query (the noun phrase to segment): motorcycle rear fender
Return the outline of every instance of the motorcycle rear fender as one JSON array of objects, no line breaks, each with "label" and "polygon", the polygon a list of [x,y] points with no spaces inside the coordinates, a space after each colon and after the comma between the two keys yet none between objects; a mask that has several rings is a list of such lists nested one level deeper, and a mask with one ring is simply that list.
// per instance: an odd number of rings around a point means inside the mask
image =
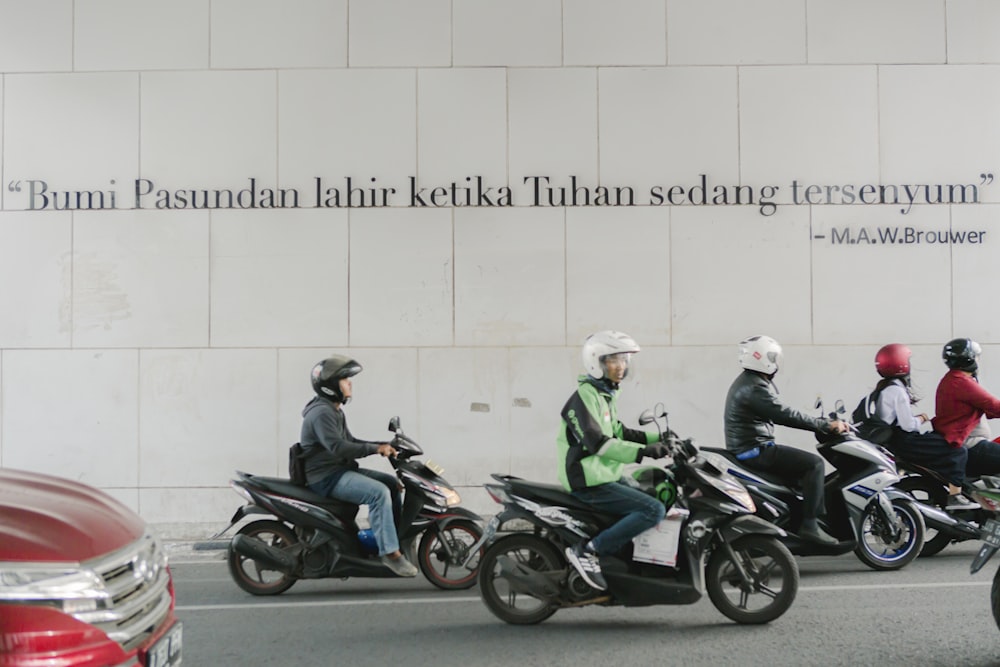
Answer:
[{"label": "motorcycle rear fender", "polygon": [[275,516],[271,512],[256,505],[252,505],[248,504],[238,508],[231,519],[229,524],[223,529],[208,539],[212,540],[217,539],[227,532],[240,521],[247,516],[256,514],[261,515]]},{"label": "motorcycle rear fender", "polygon": [[[481,537],[468,551],[469,557],[463,565],[467,566],[481,548],[490,546],[495,542],[497,531],[507,522],[516,519],[524,520],[540,527],[547,527],[545,523],[540,520],[531,513],[520,509],[506,506],[503,510],[490,519],[487,523]],[[482,521],[481,516],[477,519]]]},{"label": "motorcycle rear fender", "polygon": [[975,557],[970,567],[970,574],[975,574],[988,562],[997,551],[998,547],[993,546],[989,544],[984,543]]}]

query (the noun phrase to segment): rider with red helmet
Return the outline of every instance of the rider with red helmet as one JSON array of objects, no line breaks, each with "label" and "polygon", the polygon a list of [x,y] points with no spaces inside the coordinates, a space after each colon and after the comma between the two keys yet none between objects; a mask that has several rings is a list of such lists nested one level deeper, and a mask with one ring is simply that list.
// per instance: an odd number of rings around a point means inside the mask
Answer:
[{"label": "rider with red helmet", "polygon": [[911,350],[905,344],[893,343],[880,348],[875,357],[875,368],[881,378],[869,400],[874,403],[876,415],[885,423],[893,426],[891,439],[885,445],[900,459],[925,466],[937,472],[949,481],[949,498],[947,506],[951,509],[964,509],[975,505],[960,493],[965,474],[967,454],[963,448],[950,445],[944,437],[931,429],[931,420],[926,414],[914,412],[913,407],[918,401],[912,390],[910,371]]}]

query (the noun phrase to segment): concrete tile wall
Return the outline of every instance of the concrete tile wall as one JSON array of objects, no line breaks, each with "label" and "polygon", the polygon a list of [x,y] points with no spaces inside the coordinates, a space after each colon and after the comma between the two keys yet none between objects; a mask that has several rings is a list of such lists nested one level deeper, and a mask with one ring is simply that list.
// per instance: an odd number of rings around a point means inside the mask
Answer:
[{"label": "concrete tile wall", "polygon": [[71,346],[72,308],[72,239],[71,214],[66,212],[30,213],[9,211],[0,213],[0,284],[7,287],[0,291],[0,308],[5,313],[17,315],[0,318],[0,346],[5,349],[30,348],[67,348]]},{"label": "concrete tile wall", "polygon": [[45,72],[70,71],[73,67],[74,0],[39,0],[27,3],[16,0],[0,0],[0,72]]},{"label": "concrete tile wall", "polygon": [[[297,440],[311,365],[334,351],[353,355],[365,366],[348,411],[353,432],[377,440],[394,413],[479,511],[493,509],[479,487],[495,471],[553,480],[556,418],[580,371],[579,345],[594,329],[615,328],[634,334],[644,348],[622,394],[622,415],[633,422],[642,409],[664,401],[676,429],[706,444],[720,445],[722,401],[735,374],[737,341],[764,332],[786,344],[786,364],[777,380],[787,401],[809,412],[817,395],[854,404],[873,383],[872,358],[889,340],[911,344],[925,412],[941,373],[940,344],[956,335],[970,335],[984,343],[983,384],[1000,392],[1000,320],[982,297],[997,280],[1000,130],[1000,9],[979,0],[622,0],[185,0],[167,4],[141,0],[0,0],[0,307],[9,315],[0,322],[0,465],[52,471],[99,485],[160,525],[219,524],[240,501],[225,486],[235,468],[283,475],[288,445]],[[809,448],[811,434],[782,431],[785,441]],[[51,408],[53,375],[63,385],[56,417]]]},{"label": "concrete tile wall", "polygon": [[99,70],[153,70],[204,69],[209,65],[209,0],[179,0],[169,3],[160,3],[148,0],[77,0],[73,3],[74,19],[74,67],[76,71]]},{"label": "concrete tile wall", "polygon": [[210,4],[211,17],[210,58],[211,67],[219,69],[289,68],[306,67],[344,67],[347,63],[347,0],[289,0],[280,4],[269,0],[214,0]]},{"label": "concrete tile wall", "polygon": [[945,57],[945,4],[937,0],[880,0],[873,2],[862,0],[806,0],[808,55],[809,63],[942,63]]}]

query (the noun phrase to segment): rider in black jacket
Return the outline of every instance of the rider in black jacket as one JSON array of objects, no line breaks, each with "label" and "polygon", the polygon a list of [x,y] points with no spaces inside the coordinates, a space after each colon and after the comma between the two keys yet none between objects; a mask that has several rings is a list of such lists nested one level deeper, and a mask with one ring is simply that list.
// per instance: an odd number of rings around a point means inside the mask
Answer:
[{"label": "rider in black jacket", "polygon": [[817,517],[825,513],[824,494],[823,490],[825,467],[822,457],[797,448],[774,444],[774,424],[826,434],[847,432],[850,428],[844,421],[810,417],[782,403],[773,380],[781,360],[781,346],[768,336],[755,336],[740,342],[739,364],[745,369],[733,382],[727,394],[724,417],[726,446],[747,468],[775,474],[791,483],[801,483],[804,499],[802,524],[798,536],[822,544],[837,544],[836,540],[818,526]]}]

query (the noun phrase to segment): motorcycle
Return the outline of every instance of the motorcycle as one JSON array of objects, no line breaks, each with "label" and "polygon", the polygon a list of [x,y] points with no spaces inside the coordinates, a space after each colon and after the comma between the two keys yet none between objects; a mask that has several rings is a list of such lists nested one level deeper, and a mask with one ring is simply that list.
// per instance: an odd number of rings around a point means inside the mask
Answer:
[{"label": "motorcycle", "polygon": [[[986,519],[982,526],[981,538],[984,542],[970,566],[970,574],[974,575],[990,560],[1000,547],[1000,521],[993,517],[1000,511],[1000,477],[985,475],[972,484],[970,491],[972,496],[983,508],[991,514],[991,518]],[[991,609],[995,624],[1000,628],[1000,568],[994,575],[991,590],[990,599]]]},{"label": "motorcycle", "polygon": [[[911,494],[916,500],[926,506],[935,508],[938,512],[932,515],[926,512],[924,518],[928,530],[924,545],[919,555],[923,557],[933,556],[952,543],[982,539],[981,525],[994,514],[981,506],[966,508],[948,509],[948,481],[938,473],[922,465],[910,462],[900,456],[897,450],[895,457],[897,468],[905,474],[895,487]],[[975,487],[968,483],[963,485],[963,493],[970,497],[974,495]]]},{"label": "motorcycle", "polygon": [[[754,504],[745,488],[727,473],[719,456],[700,454],[690,440],[679,440],[671,430],[660,428],[660,418],[666,427],[666,413],[659,404],[655,413],[647,409],[640,418],[639,424],[655,423],[661,434],[671,434],[666,440],[672,461],[669,469],[653,466],[640,470],[635,485],[670,505],[665,521],[638,536],[618,554],[599,558],[608,589],[601,592],[589,586],[565,558],[565,548],[591,537],[616,522],[619,517],[603,514],[565,491],[561,486],[535,482],[509,475],[493,474],[494,483],[485,484],[488,494],[504,508],[488,524],[480,544],[490,544],[481,558],[478,578],[483,602],[496,617],[510,624],[537,624],[561,609],[590,605],[631,606],[695,603],[707,593],[718,610],[733,621],[746,624],[763,624],[780,617],[791,605],[798,591],[799,573],[794,557],[777,539],[784,531],[754,515]],[[499,528],[514,519],[529,523],[531,527],[495,539]]]},{"label": "motorcycle", "polygon": [[[822,545],[799,537],[796,532],[801,527],[803,502],[801,490],[784,482],[776,476],[750,469],[737,459],[735,453],[722,448],[705,448],[726,460],[727,470],[745,485],[757,505],[757,515],[774,523],[788,532],[783,541],[793,554],[801,556],[842,554],[852,550],[865,565],[877,570],[894,570],[904,567],[917,557],[923,547],[925,528],[924,513],[937,513],[936,509],[920,505],[907,493],[891,486],[900,479],[891,456],[885,449],[850,434],[818,436],[817,452],[835,468],[826,476],[824,485],[826,516],[819,519],[820,526],[839,542],[834,545]],[[846,411],[839,400],[829,418],[835,419]],[[822,403],[818,400],[816,406],[822,412]]]},{"label": "motorcycle", "polygon": [[[285,478],[265,477],[239,471],[229,485],[248,502],[234,513],[229,525],[211,539],[218,539],[248,515],[266,514],[275,518],[250,521],[233,536],[228,549],[228,570],[238,587],[254,595],[275,595],[285,592],[300,579],[398,576],[380,561],[371,529],[360,530],[356,521],[358,505],[322,496]],[[402,509],[397,528],[401,551],[417,564],[428,581],[442,589],[466,589],[475,586],[480,549],[472,547],[482,537],[482,517],[460,506],[460,496],[441,476],[441,467],[414,459],[424,453],[420,446],[403,432],[398,416],[391,418],[388,428],[394,435],[390,443],[398,455],[388,458],[404,491]]]}]

